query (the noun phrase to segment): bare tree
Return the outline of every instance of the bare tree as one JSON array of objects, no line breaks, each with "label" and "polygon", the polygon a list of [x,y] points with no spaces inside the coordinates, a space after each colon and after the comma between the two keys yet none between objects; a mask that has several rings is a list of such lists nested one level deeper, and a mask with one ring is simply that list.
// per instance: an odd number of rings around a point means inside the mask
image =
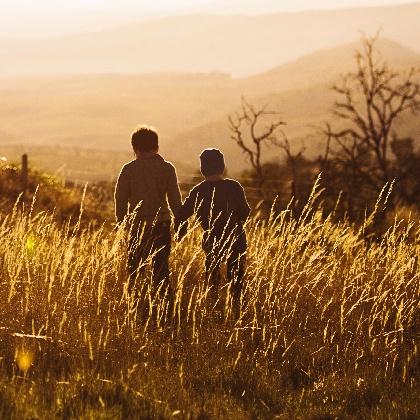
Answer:
[{"label": "bare tree", "polygon": [[392,174],[390,170],[390,153],[392,140],[398,138],[395,128],[395,123],[407,111],[417,112],[420,108],[420,84],[414,80],[419,70],[414,68],[403,74],[392,70],[376,51],[375,46],[379,36],[369,38],[364,38],[362,50],[356,53],[357,70],[344,76],[339,84],[332,88],[339,96],[334,105],[334,115],[344,122],[342,130],[334,131],[328,124],[325,131],[328,141],[333,147],[335,159],[350,170],[353,178],[348,182],[354,182],[358,179],[367,183],[377,191],[381,190],[384,185],[392,179]]},{"label": "bare tree", "polygon": [[290,168],[292,175],[291,194],[294,199],[298,201],[299,193],[299,188],[300,182],[298,175],[298,170],[299,162],[303,157],[306,147],[302,144],[300,148],[297,152],[293,153],[291,149],[290,143],[286,135],[283,134],[283,138],[279,141],[275,139],[274,144],[283,150],[286,156],[286,160],[287,164]]},{"label": "bare tree", "polygon": [[265,107],[257,109],[243,97],[241,111],[229,116],[229,126],[231,133],[231,137],[247,156],[255,174],[258,190],[262,199],[264,199],[263,187],[266,180],[264,173],[262,155],[263,151],[263,147],[275,143],[277,139],[277,131],[286,123],[278,118],[278,113],[269,111]]}]

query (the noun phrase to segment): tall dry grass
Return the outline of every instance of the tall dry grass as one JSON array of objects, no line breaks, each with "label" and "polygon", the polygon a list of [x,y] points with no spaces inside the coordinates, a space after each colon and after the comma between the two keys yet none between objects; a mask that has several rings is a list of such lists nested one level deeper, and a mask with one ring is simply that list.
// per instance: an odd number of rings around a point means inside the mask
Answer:
[{"label": "tall dry grass", "polygon": [[173,248],[171,259],[171,279],[175,294],[175,304],[171,308],[166,298],[154,293],[149,272],[138,280],[142,298],[139,304],[127,292],[126,255],[127,239],[124,229],[88,228],[72,223],[57,225],[50,213],[31,214],[14,211],[0,217],[0,363],[1,367],[0,414],[10,418],[23,416],[69,418],[137,418],[142,417],[225,418],[346,418],[356,414],[369,417],[415,416],[419,411],[418,398],[420,326],[419,220],[397,220],[379,241],[366,240],[366,232],[372,219],[359,228],[321,216],[315,192],[299,220],[293,218],[287,210],[264,221],[253,218],[246,226],[249,248],[246,278],[238,318],[233,317],[229,285],[222,285],[217,303],[212,299],[202,273],[203,255],[200,245],[200,229],[193,223],[187,236]]}]

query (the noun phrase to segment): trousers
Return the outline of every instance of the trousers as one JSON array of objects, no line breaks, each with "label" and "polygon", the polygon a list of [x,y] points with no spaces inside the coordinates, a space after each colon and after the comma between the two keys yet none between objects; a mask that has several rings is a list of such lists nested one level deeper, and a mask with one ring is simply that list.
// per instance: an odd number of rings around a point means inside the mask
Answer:
[{"label": "trousers", "polygon": [[231,285],[232,294],[235,299],[239,299],[242,291],[243,283],[243,278],[245,273],[246,263],[246,256],[247,246],[245,233],[240,233],[232,242],[218,245],[216,238],[208,237],[203,237],[203,249],[206,255],[205,262],[206,280],[217,290],[220,284],[220,267],[222,263],[226,261],[227,273],[227,277],[228,281]]},{"label": "trousers", "polygon": [[143,223],[138,223],[132,230],[130,234],[128,254],[129,288],[129,292],[132,292],[137,278],[144,270],[147,259],[151,257],[153,284],[156,287],[160,285],[165,289],[169,287],[169,258],[171,250],[171,240],[170,221],[166,222],[157,222],[153,224]]}]

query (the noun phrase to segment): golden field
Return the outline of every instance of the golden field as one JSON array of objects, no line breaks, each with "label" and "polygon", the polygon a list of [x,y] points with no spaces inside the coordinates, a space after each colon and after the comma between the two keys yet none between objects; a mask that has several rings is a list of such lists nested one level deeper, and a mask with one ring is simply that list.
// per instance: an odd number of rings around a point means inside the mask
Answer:
[{"label": "golden field", "polygon": [[73,222],[57,224],[52,213],[15,210],[0,216],[0,417],[13,419],[30,418],[205,418],[271,419],[310,418],[314,419],[387,418],[415,419],[420,415],[419,381],[420,365],[420,320],[419,219],[409,215],[397,217],[387,232],[378,239],[371,235],[371,227],[381,208],[358,227],[322,214],[322,194],[314,192],[301,217],[296,220],[287,209],[264,220],[256,216],[246,224],[249,247],[247,272],[239,319],[233,317],[228,284],[221,288],[217,302],[211,299],[202,271],[203,257],[200,246],[200,229],[193,223],[186,238],[173,246],[171,264],[175,303],[171,308],[166,297],[152,292],[149,274],[139,280],[140,304],[127,294],[126,255],[126,233],[106,223],[100,228]]}]

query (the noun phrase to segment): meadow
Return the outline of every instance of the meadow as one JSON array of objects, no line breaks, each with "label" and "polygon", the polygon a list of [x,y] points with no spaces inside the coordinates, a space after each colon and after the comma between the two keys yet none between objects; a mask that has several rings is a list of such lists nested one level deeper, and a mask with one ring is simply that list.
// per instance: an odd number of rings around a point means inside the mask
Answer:
[{"label": "meadow", "polygon": [[220,418],[253,419],[308,419],[387,418],[414,419],[420,417],[420,318],[420,219],[408,214],[396,218],[386,232],[379,237],[372,234],[372,226],[382,213],[379,206],[360,227],[322,212],[322,192],[315,189],[301,216],[296,219],[288,209],[264,219],[256,215],[246,225],[249,247],[247,273],[238,319],[233,316],[229,285],[223,285],[215,302],[204,280],[199,227],[193,222],[187,236],[179,243],[174,243],[171,258],[172,286],[175,291],[174,305],[153,289],[148,271],[139,281],[140,302],[127,293],[126,254],[127,236],[124,228],[107,223],[99,226],[83,223],[83,203],[80,218],[58,223],[53,212],[14,209],[0,214],[0,419],[84,418],[88,419],[165,418],[201,419]]}]

